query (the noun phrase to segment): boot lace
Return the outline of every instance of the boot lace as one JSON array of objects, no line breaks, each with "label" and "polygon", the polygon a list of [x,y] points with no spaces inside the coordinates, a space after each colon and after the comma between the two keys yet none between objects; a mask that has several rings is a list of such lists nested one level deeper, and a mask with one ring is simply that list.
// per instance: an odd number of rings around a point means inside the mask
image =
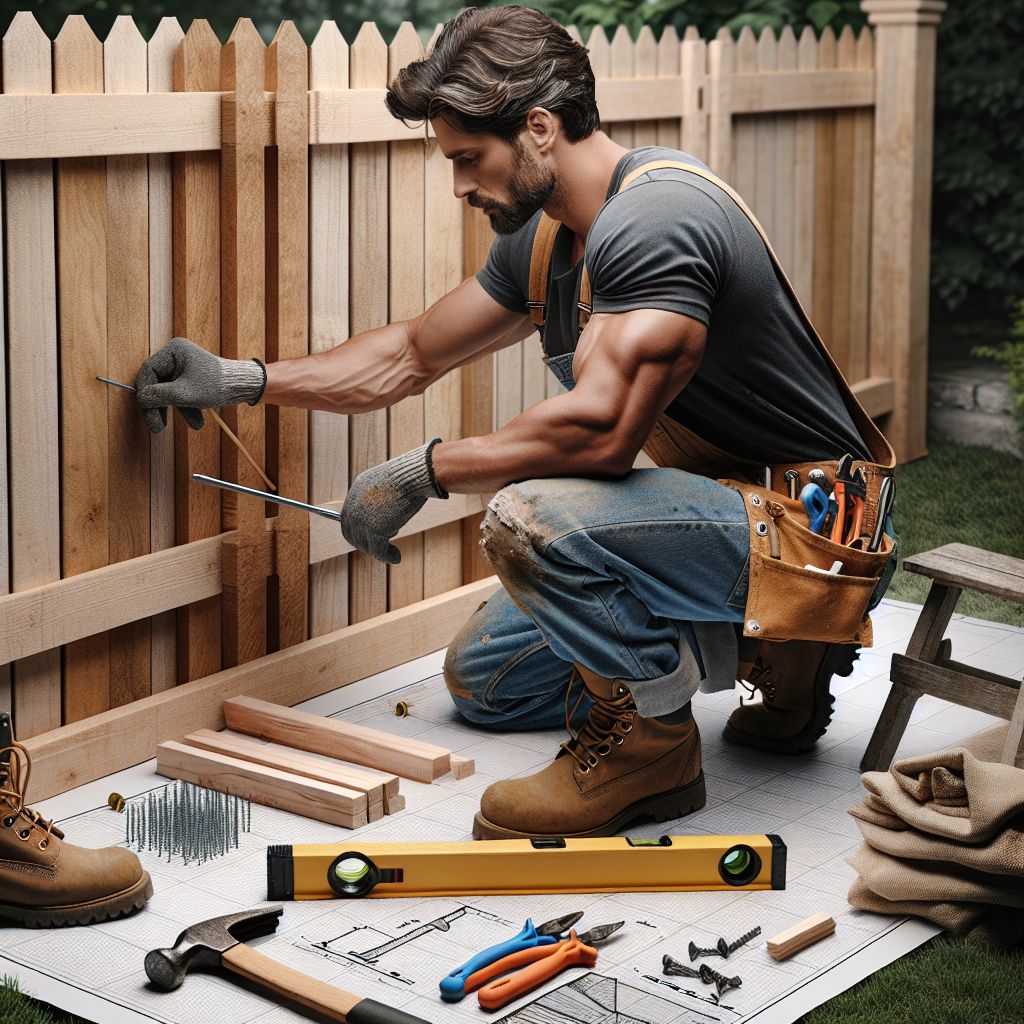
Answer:
[{"label": "boot lace", "polygon": [[[763,702],[768,705],[773,705],[775,696],[775,686],[771,678],[771,667],[764,665],[761,661],[756,661],[750,671],[748,678],[744,680],[739,680],[741,688],[747,691],[748,695],[746,702],[753,702],[756,691],[760,690],[763,695]],[[741,704],[745,702],[741,694]]]},{"label": "boot lace", "polygon": [[[0,808],[0,825],[12,829],[21,818],[26,823],[18,831],[19,838],[28,841],[34,827],[43,833],[38,845],[40,849],[46,849],[53,834],[58,833],[52,820],[47,821],[37,812],[25,806],[24,799],[30,773],[30,759],[25,747],[16,741],[0,750],[0,804],[7,804]],[[10,761],[5,763],[6,755],[10,756]]]},{"label": "boot lace", "polygon": [[[571,739],[561,742],[560,747],[577,761],[580,773],[587,774],[598,762],[599,758],[607,755],[615,746],[619,746],[633,727],[636,710],[632,697],[627,691],[619,697],[609,699],[589,693],[592,703],[588,716],[578,732],[573,731],[571,721],[588,692],[575,668],[567,688],[565,702],[565,723]],[[581,684],[571,709],[569,705],[574,684],[577,680]]]}]

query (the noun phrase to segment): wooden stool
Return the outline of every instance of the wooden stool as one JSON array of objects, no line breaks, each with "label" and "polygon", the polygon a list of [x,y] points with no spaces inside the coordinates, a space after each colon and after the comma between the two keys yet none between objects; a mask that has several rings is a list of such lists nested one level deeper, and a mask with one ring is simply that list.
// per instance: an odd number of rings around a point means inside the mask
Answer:
[{"label": "wooden stool", "polygon": [[890,677],[893,684],[860,766],[863,771],[888,770],[919,697],[926,694],[1009,720],[1001,761],[1024,768],[1024,687],[1020,681],[951,660],[951,641],[943,637],[961,591],[967,589],[999,596],[1024,604],[1024,560],[956,543],[905,558],[904,569],[932,578],[931,587],[909,643],[906,655],[893,654]]}]

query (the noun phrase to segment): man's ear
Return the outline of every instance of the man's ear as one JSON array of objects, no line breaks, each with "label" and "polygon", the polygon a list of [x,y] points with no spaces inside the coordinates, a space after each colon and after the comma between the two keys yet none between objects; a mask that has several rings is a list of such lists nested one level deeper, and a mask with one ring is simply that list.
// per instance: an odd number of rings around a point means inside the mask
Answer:
[{"label": "man's ear", "polygon": [[527,115],[525,129],[540,155],[546,155],[550,150],[561,129],[560,117],[543,107],[538,106],[531,108]]}]

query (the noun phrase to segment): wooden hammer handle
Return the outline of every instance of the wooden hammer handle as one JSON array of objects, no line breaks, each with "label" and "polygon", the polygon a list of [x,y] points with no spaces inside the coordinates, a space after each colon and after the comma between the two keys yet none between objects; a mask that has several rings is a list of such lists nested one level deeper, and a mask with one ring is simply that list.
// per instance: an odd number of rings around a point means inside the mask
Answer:
[{"label": "wooden hammer handle", "polygon": [[278,962],[243,943],[238,943],[221,956],[221,964],[234,973],[281,996],[294,1001],[342,1024],[430,1024],[423,1019],[336,987]]}]

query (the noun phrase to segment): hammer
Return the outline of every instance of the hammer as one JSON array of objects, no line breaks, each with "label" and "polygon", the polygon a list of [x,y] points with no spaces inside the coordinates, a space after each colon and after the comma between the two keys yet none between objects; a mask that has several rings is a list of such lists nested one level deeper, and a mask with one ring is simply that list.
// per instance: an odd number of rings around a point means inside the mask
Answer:
[{"label": "hammer", "polygon": [[330,1019],[349,1024],[430,1024],[423,1019],[333,986],[277,962],[245,944],[248,940],[274,932],[283,911],[282,905],[223,916],[195,924],[181,932],[172,948],[152,950],[145,956],[145,971],[153,985],[166,992],[179,987],[192,966],[221,966],[282,996],[316,1011]]}]

